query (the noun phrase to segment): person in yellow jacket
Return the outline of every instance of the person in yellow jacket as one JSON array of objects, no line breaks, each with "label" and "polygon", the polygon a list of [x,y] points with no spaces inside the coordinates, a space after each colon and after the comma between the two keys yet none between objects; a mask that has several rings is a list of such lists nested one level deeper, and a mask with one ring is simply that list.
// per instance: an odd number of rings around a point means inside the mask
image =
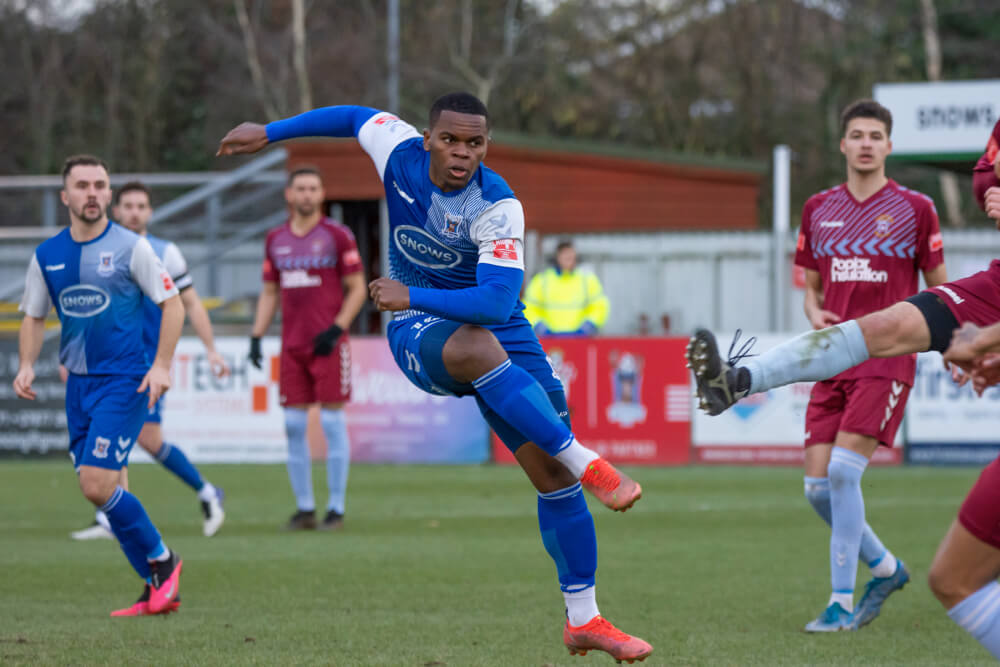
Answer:
[{"label": "person in yellow jacket", "polygon": [[525,306],[524,313],[538,335],[594,335],[606,322],[609,310],[609,302],[597,277],[592,272],[577,270],[577,253],[571,241],[565,240],[558,243],[555,259],[555,265],[538,273],[531,279],[523,298]]}]

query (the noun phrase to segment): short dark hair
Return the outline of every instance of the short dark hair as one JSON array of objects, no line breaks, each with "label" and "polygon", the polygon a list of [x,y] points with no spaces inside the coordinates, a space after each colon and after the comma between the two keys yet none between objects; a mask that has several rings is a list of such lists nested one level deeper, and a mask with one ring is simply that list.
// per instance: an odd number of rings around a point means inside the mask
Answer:
[{"label": "short dark hair", "polygon": [[484,116],[488,127],[490,123],[490,118],[486,105],[475,96],[467,92],[453,92],[441,96],[432,104],[429,115],[429,127],[433,128],[440,117],[441,112],[445,111]]},{"label": "short dark hair", "polygon": [[289,173],[286,187],[290,187],[298,176],[305,175],[313,175],[320,179],[321,184],[322,182],[322,175],[320,170],[316,167],[309,165],[305,165],[296,168]]},{"label": "short dark hair", "polygon": [[152,198],[150,189],[143,183],[139,181],[130,181],[119,187],[115,193],[114,204],[119,205],[123,195],[129,192],[142,192],[146,194],[149,204],[152,205]]},{"label": "short dark hair", "polygon": [[72,169],[76,166],[98,166],[103,167],[105,171],[110,172],[109,168],[105,162],[96,156],[88,154],[77,154],[66,158],[63,165],[62,172],[62,177],[64,182]]},{"label": "short dark hair", "polygon": [[556,254],[565,249],[573,249],[574,245],[572,240],[567,238],[563,238],[558,241],[556,248]]},{"label": "short dark hair", "polygon": [[841,132],[842,136],[846,134],[848,123],[855,118],[872,118],[883,122],[886,128],[887,136],[891,135],[892,127],[892,114],[888,109],[872,99],[861,99],[852,103],[845,108],[841,115]]}]

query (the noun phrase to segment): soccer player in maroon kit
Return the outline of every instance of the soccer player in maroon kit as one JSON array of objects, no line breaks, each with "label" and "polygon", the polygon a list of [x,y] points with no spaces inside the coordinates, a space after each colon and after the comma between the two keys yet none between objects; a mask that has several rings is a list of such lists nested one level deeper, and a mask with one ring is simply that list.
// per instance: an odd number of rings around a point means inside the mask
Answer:
[{"label": "soccer player in maroon kit", "polygon": [[[996,658],[1000,660],[1000,585],[996,582],[1000,572],[1000,456],[984,469],[963,503],[955,520],[940,544],[929,573],[930,587],[952,619],[967,631]],[[960,294],[965,297],[962,303],[949,304],[957,320],[967,322],[954,335],[944,357],[946,361],[959,365],[968,373],[977,392],[981,394],[986,387],[1000,382],[1000,262],[994,259],[988,270],[969,277]],[[973,187],[977,201],[1000,228],[1000,120],[994,128],[985,153],[975,167]],[[984,324],[988,318],[994,324],[981,329],[975,324]],[[974,313],[965,313],[966,304],[975,309]]]},{"label": "soccer player in maroon kit", "polygon": [[[930,287],[946,281],[938,219],[931,199],[899,185],[885,176],[885,161],[891,150],[892,116],[888,109],[871,100],[860,100],[848,106],[842,114],[840,150],[846,157],[847,182],[812,196],[804,206],[795,262],[806,270],[805,313],[816,330],[884,308],[917,292],[919,270]],[[804,628],[808,631],[831,631],[865,625],[877,616],[886,597],[909,581],[908,570],[881,542],[867,522],[860,483],[862,472],[879,446],[892,447],[915,375],[915,355],[884,359],[872,359],[814,385],[805,419],[805,496],[821,518],[831,526],[830,556],[832,595],[823,614]],[[869,582],[855,612],[853,596],[860,546],[860,558],[872,568],[873,580]]]},{"label": "soccer player in maroon kit", "polygon": [[267,234],[262,276],[263,284],[253,326],[249,359],[261,369],[260,337],[266,333],[280,301],[283,317],[279,383],[289,449],[287,466],[297,508],[286,527],[294,530],[316,528],[310,457],[306,436],[308,407],[319,403],[321,424],[327,443],[327,474],[329,493],[326,514],[320,528],[338,529],[343,523],[350,450],[342,405],[351,397],[351,356],[346,332],[367,298],[367,286],[353,233],[344,225],[322,216],[325,194],[319,171],[306,167],[292,171],[284,194],[293,214],[286,223]]},{"label": "soccer player in maroon kit", "polygon": [[[1000,382],[1000,368],[994,355],[1000,348],[1000,260],[994,260],[988,269],[962,279],[933,287],[888,308],[820,330],[804,333],[736,367],[737,359],[723,360],[711,332],[699,329],[690,340],[686,356],[695,376],[702,409],[717,415],[745,396],[795,382],[825,380],[871,358],[883,358],[930,350],[943,351],[945,361],[961,366],[978,390]],[[958,516],[938,549],[928,578],[932,590],[949,611],[949,616],[1000,660],[1000,558],[1000,459],[987,466],[962,505]],[[1000,223],[1000,171],[996,150],[988,150],[977,166],[975,189],[988,215]],[[1000,123],[990,145],[1000,145]]]}]

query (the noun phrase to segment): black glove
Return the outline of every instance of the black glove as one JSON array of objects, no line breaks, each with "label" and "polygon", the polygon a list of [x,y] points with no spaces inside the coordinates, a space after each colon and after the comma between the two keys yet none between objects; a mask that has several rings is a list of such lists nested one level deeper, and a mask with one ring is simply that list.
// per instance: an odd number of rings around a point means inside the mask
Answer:
[{"label": "black glove", "polygon": [[250,352],[249,350],[248,358],[253,365],[258,369],[262,369],[262,364],[263,358],[260,345],[261,338],[256,336],[251,336],[250,341]]},{"label": "black glove", "polygon": [[314,356],[326,356],[330,355],[338,338],[342,335],[343,329],[335,323],[332,326],[315,336],[313,340],[314,346]]}]

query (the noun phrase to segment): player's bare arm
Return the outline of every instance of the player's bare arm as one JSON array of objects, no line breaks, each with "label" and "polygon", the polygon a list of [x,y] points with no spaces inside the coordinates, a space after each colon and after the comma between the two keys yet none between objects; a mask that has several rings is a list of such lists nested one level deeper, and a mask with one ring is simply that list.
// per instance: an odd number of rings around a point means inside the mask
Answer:
[{"label": "player's bare arm", "polygon": [[946,266],[943,262],[933,268],[925,271],[923,271],[923,277],[928,288],[937,286],[948,282]]},{"label": "player's bare arm", "polygon": [[344,330],[348,329],[360,311],[367,297],[366,281],[363,270],[344,276],[342,280],[343,294],[344,294],[342,306],[334,322]]},{"label": "player's bare arm", "polygon": [[39,355],[44,341],[44,318],[37,318],[26,315],[22,321],[19,333],[19,354],[20,362],[18,372],[13,383],[15,393],[21,398],[29,400],[36,400],[36,395],[31,386],[35,377],[33,366]]},{"label": "player's bare arm", "polygon": [[[999,230],[1000,228],[1000,187],[991,187],[986,191],[984,203],[984,209],[987,215],[995,220]],[[1000,161],[998,161],[998,168],[1000,168]]]},{"label": "player's bare arm", "polygon": [[151,409],[159,399],[170,387],[170,368],[175,348],[182,330],[185,314],[184,308],[179,295],[175,294],[159,304],[162,311],[162,316],[157,354],[150,369],[145,376],[137,392],[142,393],[148,389],[149,393],[148,407]]},{"label": "player's bare arm", "polygon": [[823,293],[822,276],[818,271],[811,269],[806,269],[806,285],[804,301],[804,308],[806,316],[814,329],[821,329],[838,324],[842,320],[836,313],[823,309]]},{"label": "player's bare arm", "polygon": [[269,143],[266,131],[265,125],[251,122],[244,122],[228,132],[221,141],[216,156],[255,153],[260,151]]},{"label": "player's bare arm", "polygon": [[410,308],[409,287],[397,281],[383,277],[373,281],[368,285],[370,296],[379,311],[398,311]]},{"label": "player's bare arm", "polygon": [[208,313],[194,287],[190,286],[184,289],[180,294],[182,303],[193,328],[196,334],[203,343],[212,372],[216,377],[221,378],[227,376],[230,370],[224,359],[215,348],[213,330]]},{"label": "player's bare arm", "polygon": [[260,347],[260,340],[266,333],[277,311],[279,300],[279,292],[278,283],[264,280],[257,304],[254,323],[251,334],[251,344],[248,358],[256,368],[261,369],[263,359]]}]

